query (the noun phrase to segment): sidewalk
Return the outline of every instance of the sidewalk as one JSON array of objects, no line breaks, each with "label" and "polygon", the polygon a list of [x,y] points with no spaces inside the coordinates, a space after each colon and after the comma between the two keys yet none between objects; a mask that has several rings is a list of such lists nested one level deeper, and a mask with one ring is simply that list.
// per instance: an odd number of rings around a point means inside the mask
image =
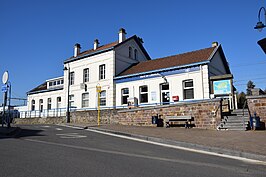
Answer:
[{"label": "sidewalk", "polygon": [[177,127],[166,128],[162,127],[147,127],[135,126],[113,125],[104,125],[96,126],[98,125],[80,124],[69,124],[67,125],[99,130],[101,131],[133,137],[147,140],[152,141],[184,147],[212,152],[248,158],[259,160],[266,161],[266,131],[223,131],[209,130],[193,128],[188,129]]}]

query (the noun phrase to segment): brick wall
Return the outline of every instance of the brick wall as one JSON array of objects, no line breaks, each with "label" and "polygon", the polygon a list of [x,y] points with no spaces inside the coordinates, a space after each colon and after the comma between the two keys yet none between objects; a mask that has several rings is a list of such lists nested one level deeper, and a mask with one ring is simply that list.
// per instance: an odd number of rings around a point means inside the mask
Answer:
[{"label": "brick wall", "polygon": [[[156,126],[152,124],[152,116],[159,115],[163,119],[168,116],[190,115],[194,118],[194,122],[195,127],[202,128],[211,129],[215,129],[220,122],[221,118],[221,99],[214,99],[210,100],[187,102],[182,102],[172,105],[163,105],[150,107],[146,107],[130,109],[123,109],[117,110],[113,109],[107,110],[101,110],[101,124],[119,124],[126,125],[149,126]],[[88,111],[79,111],[71,112],[71,123],[80,123],[97,124],[97,110],[90,110]],[[65,123],[66,118],[62,117],[60,118],[43,118],[17,119],[17,123],[30,123],[31,120],[34,123]]]},{"label": "brick wall", "polygon": [[255,111],[258,117],[259,116],[261,121],[265,123],[266,123],[266,95],[260,95],[258,96],[247,96],[249,111],[250,109],[250,113],[253,117],[254,113]]}]

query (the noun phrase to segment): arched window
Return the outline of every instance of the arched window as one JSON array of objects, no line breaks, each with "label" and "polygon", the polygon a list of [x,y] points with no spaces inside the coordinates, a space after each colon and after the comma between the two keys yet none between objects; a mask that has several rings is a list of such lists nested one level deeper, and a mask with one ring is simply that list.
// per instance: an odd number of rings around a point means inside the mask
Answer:
[{"label": "arched window", "polygon": [[39,108],[40,112],[43,112],[43,99],[40,99],[39,102]]},{"label": "arched window", "polygon": [[31,109],[33,111],[35,111],[35,100],[32,100]]},{"label": "arched window", "polygon": [[136,48],[134,51],[134,59],[137,60],[138,58],[138,52]]},{"label": "arched window", "polygon": [[129,58],[132,58],[132,47],[129,47]]}]

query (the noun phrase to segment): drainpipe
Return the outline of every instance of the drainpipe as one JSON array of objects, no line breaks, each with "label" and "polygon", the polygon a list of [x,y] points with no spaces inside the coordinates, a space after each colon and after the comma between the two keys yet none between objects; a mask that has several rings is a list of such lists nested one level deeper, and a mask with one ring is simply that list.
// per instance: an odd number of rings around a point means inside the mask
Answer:
[{"label": "drainpipe", "polygon": [[202,65],[200,65],[200,69],[202,82],[202,88],[203,100],[204,98],[204,85],[203,80],[204,82],[203,75],[203,69]]}]

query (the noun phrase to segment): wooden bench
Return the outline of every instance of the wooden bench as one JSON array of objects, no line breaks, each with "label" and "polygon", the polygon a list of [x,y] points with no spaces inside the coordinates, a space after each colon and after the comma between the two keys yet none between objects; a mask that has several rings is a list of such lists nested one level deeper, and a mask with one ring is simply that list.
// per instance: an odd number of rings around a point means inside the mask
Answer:
[{"label": "wooden bench", "polygon": [[191,121],[193,120],[193,117],[189,115],[185,115],[187,116],[165,116],[165,122],[166,128],[170,127],[170,123],[171,125],[174,124],[175,122],[184,121],[185,123],[185,128],[189,128],[189,125],[191,125]]}]

